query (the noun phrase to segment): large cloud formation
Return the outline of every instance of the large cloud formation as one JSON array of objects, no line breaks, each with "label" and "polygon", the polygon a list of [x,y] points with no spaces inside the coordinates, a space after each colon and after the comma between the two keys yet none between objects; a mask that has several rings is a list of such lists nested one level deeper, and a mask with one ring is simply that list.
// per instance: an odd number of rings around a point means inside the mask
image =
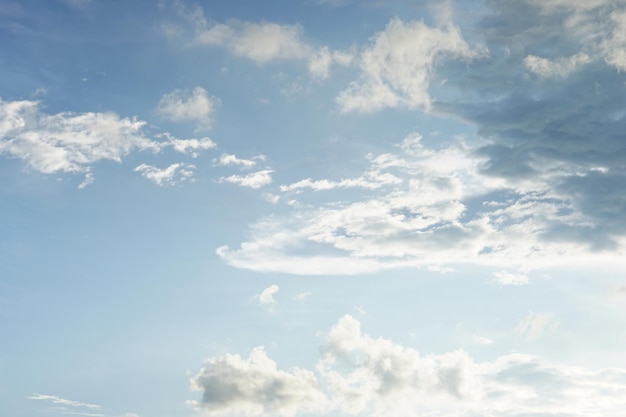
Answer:
[{"label": "large cloud formation", "polygon": [[284,193],[352,187],[373,190],[354,198],[352,194],[331,202],[295,208],[291,217],[267,217],[251,227],[250,239],[238,248],[219,247],[218,254],[233,266],[263,271],[281,271],[300,274],[352,274],[391,268],[471,262],[528,269],[561,262],[620,262],[626,247],[626,111],[625,77],[626,1],[527,0],[512,2],[489,0],[475,10],[471,19],[451,11],[441,27],[394,19],[360,49],[360,76],[336,98],[342,110],[360,112],[399,107],[429,111],[443,117],[461,118],[476,127],[477,135],[442,149],[428,149],[410,135],[401,144],[402,151],[370,156],[370,169],[352,179],[307,179],[280,187]]},{"label": "large cloud formation", "polygon": [[233,415],[262,416],[269,415],[292,416],[298,413],[385,416],[491,416],[496,417],[557,415],[571,417],[592,415],[602,417],[619,415],[626,405],[626,369],[593,370],[549,363],[535,356],[516,354],[505,355],[492,362],[476,362],[463,350],[440,354],[422,355],[412,347],[403,346],[383,338],[374,338],[362,332],[360,322],[351,316],[344,316],[328,332],[315,370],[300,369],[280,370],[262,347],[254,348],[247,359],[231,354],[209,359],[192,381],[192,388],[202,392],[202,398],[190,404],[213,415]]}]

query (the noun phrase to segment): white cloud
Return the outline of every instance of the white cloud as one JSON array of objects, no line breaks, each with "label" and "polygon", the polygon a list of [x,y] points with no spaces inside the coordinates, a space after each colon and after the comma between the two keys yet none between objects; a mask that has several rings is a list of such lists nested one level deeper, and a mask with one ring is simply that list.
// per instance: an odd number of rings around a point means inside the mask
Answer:
[{"label": "white cloud", "polygon": [[[510,180],[484,174],[485,159],[479,152],[462,141],[434,150],[423,146],[420,134],[410,134],[399,145],[400,152],[367,156],[370,165],[363,175],[352,180],[337,181],[308,179],[281,187],[283,191],[328,189],[349,186],[365,186],[374,191],[384,182],[375,183],[372,178],[392,178],[381,191],[368,193],[367,197],[341,196],[327,203],[302,205],[296,199],[289,203],[293,210],[291,214],[265,218],[251,226],[250,239],[238,248],[220,247],[217,252],[229,265],[260,271],[277,271],[298,274],[359,274],[406,267],[444,268],[457,263],[472,263],[528,271],[548,265],[568,264],[619,263],[624,247],[620,246],[611,251],[590,251],[586,235],[556,238],[569,229],[586,228],[595,221],[575,206],[569,196],[555,187],[569,171],[562,166],[544,167],[546,174],[527,180]],[[500,284],[519,285],[528,282],[527,275],[507,271],[503,269],[493,275]]]},{"label": "white cloud", "polygon": [[528,275],[521,273],[514,273],[506,271],[497,271],[491,274],[494,278],[494,281],[502,285],[523,285],[528,284],[529,280]]},{"label": "white cloud", "polygon": [[524,66],[532,72],[544,78],[563,77],[567,77],[581,65],[591,62],[591,58],[586,54],[581,52],[568,58],[562,58],[554,60],[551,60],[532,55],[528,55],[524,60]]},{"label": "white cloud", "polygon": [[[190,9],[179,3],[175,8],[179,15],[193,25],[194,33],[193,38],[195,44],[225,48],[232,55],[250,60],[259,65],[264,65],[274,61],[306,61],[311,75],[314,79],[322,80],[328,78],[330,67],[335,64],[342,66],[349,65],[353,58],[353,54],[349,51],[332,51],[327,47],[316,47],[302,40],[303,28],[297,24],[292,25],[269,22],[260,23],[234,20],[224,23],[209,24],[201,7]],[[177,36],[181,31],[177,26],[170,24],[163,24],[162,29],[167,37]]]},{"label": "white cloud", "polygon": [[153,182],[158,186],[173,185],[177,185],[183,182],[189,181],[193,181],[193,177],[195,166],[190,164],[180,163],[174,163],[165,168],[161,169],[151,165],[145,164],[141,164],[134,169],[135,172],[139,172],[143,177]]},{"label": "white cloud", "polygon": [[176,122],[189,121],[197,123],[197,129],[208,129],[212,126],[214,112],[221,102],[218,98],[209,95],[207,91],[201,87],[195,87],[192,91],[187,91],[178,89],[164,95],[160,100],[157,109],[158,114],[164,118]]},{"label": "white cloud", "polygon": [[276,300],[274,299],[274,295],[279,291],[279,287],[274,284],[264,289],[260,294],[259,294],[254,297],[259,300],[258,301],[260,305],[268,306],[272,306],[276,304]]},{"label": "white cloud", "polygon": [[538,337],[545,333],[554,331],[558,326],[558,322],[552,313],[534,313],[530,312],[525,318],[520,321],[516,327],[516,332],[520,335],[530,339],[533,339]]},{"label": "white cloud", "polygon": [[276,362],[270,359],[262,347],[254,348],[247,359],[231,354],[207,360],[201,370],[192,380],[192,388],[202,392],[202,400],[190,402],[196,408],[203,409],[210,415],[234,415],[257,416],[264,415],[293,416],[299,411],[322,412],[328,399],[319,388],[317,379],[313,372],[297,368],[286,371],[278,369]]},{"label": "white cloud", "polygon": [[202,399],[191,403],[213,415],[240,414],[249,416],[292,415],[299,413],[313,413],[319,415],[338,415],[404,416],[427,415],[432,417],[479,416],[505,417],[527,415],[547,415],[612,417],[621,414],[626,406],[626,369],[590,369],[550,363],[536,356],[520,354],[508,354],[487,362],[477,362],[462,350],[437,354],[422,354],[413,347],[402,345],[381,337],[375,338],[363,332],[359,321],[348,315],[339,319],[327,334],[325,341],[319,350],[321,356],[313,370],[293,368],[287,371],[278,369],[277,364],[269,358],[262,347],[254,348],[246,360],[235,353],[208,359],[202,369],[192,380],[192,387],[202,392]]},{"label": "white cloud", "polygon": [[[177,152],[190,155],[191,157],[196,158],[200,155],[200,151],[214,149],[218,146],[210,138],[206,137],[198,139],[196,138],[183,139],[177,138],[168,133],[164,133],[159,137],[165,137],[168,141],[171,147]],[[165,144],[161,145],[165,147]]]},{"label": "white cloud", "polygon": [[[238,158],[236,155],[223,153],[225,154],[220,155],[219,159],[214,159],[213,162],[215,165],[226,166],[239,166],[245,169],[251,168],[256,165],[256,161],[252,159],[246,159]],[[262,157],[256,157],[259,159],[265,159]]]},{"label": "white cloud", "polygon": [[272,182],[271,173],[274,171],[270,169],[266,169],[260,171],[254,172],[247,175],[234,175],[220,178],[220,182],[227,182],[254,189],[258,189],[265,186],[270,184]]},{"label": "white cloud", "polygon": [[85,403],[77,401],[65,399],[58,396],[52,395],[40,394],[36,393],[26,397],[26,398],[30,400],[47,401],[57,404],[65,406],[74,407],[82,407],[90,409],[100,409],[101,407],[95,404]]},{"label": "white cloud", "polygon": [[397,18],[390,21],[384,30],[372,37],[372,44],[363,50],[359,56],[361,71],[360,79],[351,83],[347,89],[339,94],[337,101],[342,111],[372,112],[386,108],[404,106],[414,109],[429,109],[431,100],[428,92],[431,76],[437,61],[445,57],[469,59],[477,55],[473,52],[463,39],[458,29],[451,25],[439,28],[430,27],[419,21],[405,22]]},{"label": "white cloud", "polygon": [[[157,153],[160,149],[160,144],[145,137],[142,130],[147,123],[136,119],[120,118],[116,113],[76,113],[64,112],[51,115],[42,112],[39,107],[39,103],[34,101],[4,101],[0,100],[0,153],[24,160],[33,169],[46,174],[65,172],[89,173],[92,164],[104,160],[121,162],[122,158],[134,151],[150,150]],[[87,184],[94,177],[88,176],[83,184]]]},{"label": "white cloud", "polygon": [[398,184],[403,181],[390,173],[384,173],[375,170],[367,172],[363,175],[354,179],[343,179],[339,181],[321,180],[313,180],[309,178],[287,185],[281,185],[280,190],[284,192],[298,190],[308,188],[315,191],[328,190],[339,188],[354,188],[377,189],[386,185],[393,184]]}]

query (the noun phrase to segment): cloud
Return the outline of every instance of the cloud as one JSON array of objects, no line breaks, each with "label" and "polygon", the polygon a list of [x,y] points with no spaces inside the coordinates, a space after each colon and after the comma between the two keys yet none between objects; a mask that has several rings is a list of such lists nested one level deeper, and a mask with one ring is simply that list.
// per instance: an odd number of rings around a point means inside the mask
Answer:
[{"label": "cloud", "polygon": [[139,172],[143,177],[153,182],[159,186],[163,186],[167,185],[171,186],[180,184],[189,181],[193,181],[193,177],[195,166],[190,164],[180,163],[174,163],[165,168],[161,169],[151,165],[145,164],[141,164],[134,169],[135,172]]},{"label": "cloud", "polygon": [[329,190],[337,188],[355,188],[376,189],[389,184],[397,184],[402,182],[399,178],[389,173],[382,173],[379,171],[369,171],[358,178],[352,179],[343,179],[339,181],[319,180],[313,180],[309,178],[287,185],[281,185],[280,190],[284,192],[298,190],[308,188],[316,191]]},{"label": "cloud", "polygon": [[176,122],[182,122],[187,121],[196,122],[198,130],[209,129],[213,121],[213,114],[221,102],[218,98],[209,95],[207,91],[201,87],[195,87],[192,91],[178,89],[164,95],[158,103],[157,112],[163,118]]},{"label": "cloud", "polygon": [[270,415],[293,416],[299,411],[319,412],[323,410],[327,399],[318,386],[318,382],[313,372],[297,368],[287,371],[279,370],[276,363],[268,357],[262,346],[253,349],[247,359],[231,354],[207,360],[201,370],[192,380],[192,388],[202,392],[202,400],[190,402],[196,408],[205,410],[209,415],[231,415],[236,414],[248,416]]},{"label": "cloud", "polygon": [[516,327],[516,332],[522,336],[530,339],[534,339],[545,333],[553,331],[558,327],[558,322],[552,313],[534,313],[530,312],[525,318],[520,321]]},{"label": "cloud", "polygon": [[388,23],[385,29],[372,37],[371,45],[365,48],[359,55],[361,71],[360,79],[351,83],[349,87],[338,95],[337,101],[342,111],[372,112],[387,108],[406,107],[414,109],[430,109],[431,100],[428,91],[432,72],[438,60],[446,58],[460,58],[467,59],[475,57],[477,53],[471,50],[456,27],[450,25],[440,28],[433,28],[419,21],[405,22],[396,18]]},{"label": "cloud", "polygon": [[264,170],[258,171],[251,173],[247,175],[233,175],[226,177],[220,178],[219,182],[226,182],[236,184],[244,187],[248,187],[254,189],[258,189],[270,184],[272,182],[271,173],[274,171],[270,169],[266,169]]},{"label": "cloud", "polygon": [[[460,139],[445,147],[431,149],[423,145],[421,135],[414,133],[408,135],[397,147],[400,151],[367,156],[370,165],[358,180],[342,181],[307,179],[282,188],[283,192],[313,190],[318,192],[347,185],[365,185],[376,191],[379,185],[370,178],[394,178],[378,191],[362,195],[345,195],[323,203],[303,205],[294,200],[291,215],[269,216],[251,225],[250,239],[238,248],[220,247],[216,253],[232,266],[260,271],[277,271],[298,274],[359,274],[406,267],[444,268],[455,263],[475,263],[503,268],[517,268],[525,271],[562,263],[619,263],[622,246],[606,251],[590,251],[597,243],[594,238],[586,240],[575,229],[595,227],[591,208],[578,207],[575,200],[552,185],[561,182],[561,177],[545,177],[528,181],[510,180],[484,173],[485,157],[481,156],[480,145],[473,147]],[[504,269],[494,274],[496,281],[507,285],[524,283],[529,279],[521,273],[508,272]],[[602,207],[610,214],[618,217],[623,199],[607,200]],[[580,182],[594,177],[576,177]],[[607,198],[597,195],[596,203]],[[624,188],[616,182],[614,188]],[[597,187],[592,181],[588,188]]]},{"label": "cloud", "polygon": [[463,350],[424,355],[414,348],[402,345],[381,337],[373,337],[361,331],[361,322],[346,314],[329,330],[321,347],[319,360],[312,370],[297,368],[281,371],[262,347],[254,348],[247,359],[231,354],[208,359],[202,369],[192,380],[192,388],[202,393],[202,399],[191,403],[213,415],[242,414],[247,416],[292,415],[301,413],[386,416],[404,416],[427,415],[434,417],[488,415],[495,417],[531,415],[560,415],[567,416],[590,415],[605,417],[619,415],[626,405],[626,370],[614,368],[596,370],[551,363],[536,356],[520,354],[508,354],[487,362],[477,362]]},{"label": "cloud", "polygon": [[[199,139],[196,138],[184,139],[177,138],[168,133],[164,133],[159,137],[165,137],[168,141],[171,147],[177,152],[190,155],[191,157],[196,158],[200,155],[200,151],[214,149],[218,146],[210,138],[206,137]],[[161,145],[165,147],[165,144]]]},{"label": "cloud", "polygon": [[[319,80],[328,78],[331,65],[347,66],[352,60],[352,53],[348,51],[332,51],[327,47],[316,47],[303,40],[303,28],[297,24],[292,25],[269,22],[252,22],[233,20],[226,23],[209,22],[206,18],[202,7],[188,8],[180,2],[173,2],[174,9],[178,15],[193,27],[193,44],[203,46],[222,47],[234,56],[250,60],[261,66],[276,61],[300,61],[307,62],[309,71],[312,77]],[[182,31],[176,24],[167,23],[161,26],[163,31],[168,37],[177,37]]]},{"label": "cloud", "polygon": [[[252,168],[256,165],[256,161],[252,159],[242,159],[237,157],[236,155],[223,153],[225,154],[220,155],[219,159],[214,159],[213,161],[214,165],[227,166],[238,166],[244,169]],[[257,159],[265,159],[262,157],[257,157]]]},{"label": "cloud", "polygon": [[132,118],[122,118],[114,113],[79,113],[63,112],[50,115],[41,111],[39,102],[26,100],[16,101],[4,101],[0,99],[0,153],[25,161],[29,167],[45,174],[68,172],[89,174],[82,184],[87,184],[94,178],[89,175],[92,164],[105,160],[120,161],[131,152],[149,150],[157,152],[162,148],[160,144],[145,137],[143,131],[146,122]]},{"label": "cloud", "polygon": [[65,399],[58,396],[42,394],[36,393],[26,397],[28,400],[47,401],[54,403],[52,404],[57,404],[65,406],[76,407],[81,407],[91,409],[100,409],[101,407],[95,404],[85,403],[77,401]]},{"label": "cloud", "polygon": [[528,284],[529,280],[528,276],[524,274],[520,273],[513,273],[506,271],[498,271],[491,274],[494,278],[494,281],[502,285],[523,285]]},{"label": "cloud", "polygon": [[261,306],[267,306],[271,307],[277,303],[273,296],[279,291],[279,287],[274,284],[264,289],[260,294],[255,296]]}]

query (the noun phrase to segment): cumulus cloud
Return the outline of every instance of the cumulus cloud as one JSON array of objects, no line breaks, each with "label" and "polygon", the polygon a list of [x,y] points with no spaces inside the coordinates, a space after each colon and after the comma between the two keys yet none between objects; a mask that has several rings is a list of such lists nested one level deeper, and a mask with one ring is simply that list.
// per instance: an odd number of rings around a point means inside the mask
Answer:
[{"label": "cumulus cloud", "polygon": [[236,184],[244,187],[248,187],[254,189],[258,189],[270,184],[272,180],[271,174],[274,170],[268,169],[258,171],[245,175],[233,175],[225,177],[220,178],[220,182],[226,182]]},{"label": "cumulus cloud", "polygon": [[164,95],[158,103],[157,112],[161,117],[176,122],[189,121],[197,123],[197,129],[208,129],[212,126],[214,112],[221,102],[218,98],[209,95],[207,91],[201,87],[195,87],[192,91],[178,89]]},{"label": "cumulus cloud", "polygon": [[456,27],[450,25],[440,28],[431,27],[419,21],[405,22],[397,18],[390,21],[384,30],[376,34],[372,39],[372,44],[364,49],[359,56],[361,71],[360,79],[354,82],[336,98],[342,111],[347,112],[353,111],[368,112],[380,110],[384,108],[407,107],[415,109],[429,109],[431,102],[428,90],[433,69],[438,59],[451,58],[471,58],[477,55],[467,44]]},{"label": "cumulus cloud", "polygon": [[174,163],[163,169],[147,164],[141,164],[134,169],[135,172],[139,172],[143,177],[153,182],[158,186],[173,185],[177,185],[187,181],[193,181],[193,177],[195,166],[190,164],[180,163]]},{"label": "cumulus cloud", "polygon": [[245,359],[238,355],[229,354],[207,360],[201,370],[192,380],[192,388],[202,392],[202,400],[190,402],[196,408],[205,410],[209,415],[231,415],[236,414],[248,416],[270,415],[293,416],[299,411],[320,412],[324,409],[326,399],[313,372],[298,368],[285,371],[278,369],[276,362],[268,357],[262,346],[251,350],[249,357]]},{"label": "cumulus cloud", "polygon": [[[46,174],[67,172],[89,174],[92,164],[104,160],[121,162],[123,157],[134,151],[150,150],[157,153],[161,147],[159,143],[146,138],[142,130],[146,122],[132,118],[122,118],[114,113],[78,113],[64,112],[50,115],[41,111],[39,102],[26,100],[16,101],[4,101],[0,99],[0,153],[23,160],[33,169]],[[88,184],[93,177],[88,175],[84,184]]]},{"label": "cumulus cloud", "polygon": [[279,287],[274,284],[264,289],[260,294],[254,296],[258,301],[260,305],[268,307],[271,309],[276,304],[276,300],[274,299],[274,295],[279,291]]},{"label": "cumulus cloud", "polygon": [[242,414],[247,416],[292,415],[300,413],[315,413],[319,415],[385,415],[404,416],[427,415],[434,417],[488,415],[495,417],[530,415],[562,415],[567,416],[590,415],[605,417],[619,415],[626,405],[626,369],[590,369],[550,363],[536,356],[520,354],[509,354],[488,362],[477,362],[463,350],[424,355],[414,348],[402,345],[385,338],[371,336],[361,330],[361,323],[352,316],[346,315],[338,320],[326,335],[317,364],[312,370],[297,368],[282,371],[261,346],[253,349],[248,358],[233,354],[208,359],[192,381],[192,388],[202,393],[201,399],[190,403],[212,415]]}]

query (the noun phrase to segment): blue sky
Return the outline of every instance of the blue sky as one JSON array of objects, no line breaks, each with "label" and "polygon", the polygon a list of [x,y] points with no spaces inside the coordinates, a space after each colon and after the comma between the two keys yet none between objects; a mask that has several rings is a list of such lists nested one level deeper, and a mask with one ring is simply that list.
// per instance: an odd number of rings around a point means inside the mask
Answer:
[{"label": "blue sky", "polygon": [[621,416],[626,408],[626,198],[626,2],[621,0],[419,1],[393,0],[204,1],[2,0],[0,12],[0,414],[15,417],[84,415],[93,417],[292,416],[387,416],[472,417]]}]

